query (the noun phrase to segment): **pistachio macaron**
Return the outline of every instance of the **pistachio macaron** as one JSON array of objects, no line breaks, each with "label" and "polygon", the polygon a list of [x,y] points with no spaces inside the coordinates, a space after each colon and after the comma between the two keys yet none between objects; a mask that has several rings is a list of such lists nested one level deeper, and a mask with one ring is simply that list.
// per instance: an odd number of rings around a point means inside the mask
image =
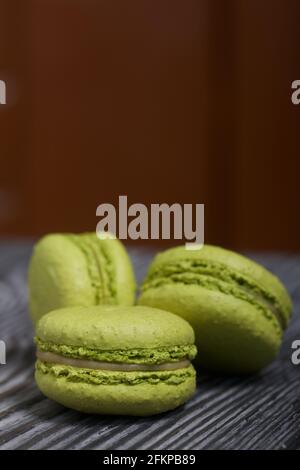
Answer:
[{"label": "pistachio macaron", "polygon": [[229,373],[249,373],[256,372],[270,363],[276,356],[279,350],[283,334],[288,324],[291,313],[291,301],[288,293],[278,278],[259,264],[237,253],[214,246],[205,245],[201,250],[190,250],[180,247],[173,248],[157,255],[150,267],[142,288],[138,304],[164,309],[179,315],[190,323],[194,328],[198,350],[197,363],[206,368]]},{"label": "pistachio macaron", "polygon": [[123,244],[116,238],[100,238],[94,233],[85,233],[83,234],[50,234],[44,237],[35,245],[29,267],[29,307],[34,324],[46,313],[52,310],[72,306],[83,306],[107,304],[133,305],[135,298],[136,284],[132,264]]},{"label": "pistachio macaron", "polygon": [[37,357],[35,377],[38,386],[44,395],[67,407],[80,411],[90,413],[147,416],[173,409],[186,402],[194,394],[196,383],[196,374],[191,362],[196,354],[193,329],[186,321],[174,314],[149,307],[94,306],[92,307],[77,307],[55,310],[42,317],[38,324],[36,333]]}]

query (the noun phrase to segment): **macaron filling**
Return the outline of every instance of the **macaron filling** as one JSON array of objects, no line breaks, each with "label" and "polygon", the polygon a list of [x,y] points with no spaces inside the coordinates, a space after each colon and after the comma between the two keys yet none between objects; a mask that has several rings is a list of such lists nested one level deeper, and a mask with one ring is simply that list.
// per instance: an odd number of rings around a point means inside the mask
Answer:
[{"label": "macaron filling", "polygon": [[150,272],[142,287],[142,293],[149,289],[154,289],[166,284],[181,283],[187,285],[197,285],[210,290],[218,290],[226,295],[230,295],[255,305],[258,308],[267,316],[273,315],[280,327],[281,331],[286,329],[289,313],[273,294],[267,291],[251,279],[240,272],[229,269],[224,264],[213,263],[203,260],[187,260],[179,262],[163,264]]},{"label": "macaron filling", "polygon": [[[120,376],[113,376],[113,380],[124,382],[135,383],[136,380],[140,381],[157,380],[157,374],[166,374],[168,376],[162,375],[160,379],[170,382],[175,373],[174,383],[178,383],[178,371],[182,381],[188,371],[189,376],[194,370],[191,364],[191,360],[196,356],[197,351],[196,346],[192,344],[169,347],[155,348],[145,348],[122,350],[101,350],[90,348],[83,346],[62,345],[44,341],[37,337],[35,341],[37,345],[37,368],[40,372],[53,374],[57,376],[67,375],[68,380],[75,380],[90,381],[92,373],[93,382],[105,383],[112,378],[110,374],[124,374]],[[128,379],[127,375],[131,376],[136,378],[132,381]],[[145,374],[137,376],[134,374]]]},{"label": "macaron filling", "polygon": [[41,361],[56,364],[60,364],[74,367],[91,369],[98,370],[123,371],[156,371],[171,370],[182,369],[190,366],[190,360],[183,360],[176,362],[166,363],[154,365],[138,364],[130,364],[120,363],[104,362],[89,360],[75,359],[69,358],[62,356],[49,352],[45,352],[37,351],[36,357]]},{"label": "macaron filling", "polygon": [[163,383],[169,385],[178,385],[185,382],[189,379],[195,379],[196,373],[192,365],[184,368],[174,370],[142,371],[121,371],[101,370],[85,368],[75,367],[69,365],[55,364],[38,360],[36,361],[36,371],[43,374],[49,374],[57,379],[62,379],[68,382],[79,383],[94,385],[132,385],[147,384],[154,385]]},{"label": "macaron filling", "polygon": [[36,336],[35,341],[38,351],[51,353],[68,358],[86,360],[91,360],[99,362],[133,364],[146,364],[147,366],[168,363],[175,363],[184,360],[193,360],[197,354],[197,350],[196,346],[192,344],[155,348],[142,348],[107,350],[103,350],[92,348],[86,346],[68,345],[57,344],[49,341],[45,341]]}]

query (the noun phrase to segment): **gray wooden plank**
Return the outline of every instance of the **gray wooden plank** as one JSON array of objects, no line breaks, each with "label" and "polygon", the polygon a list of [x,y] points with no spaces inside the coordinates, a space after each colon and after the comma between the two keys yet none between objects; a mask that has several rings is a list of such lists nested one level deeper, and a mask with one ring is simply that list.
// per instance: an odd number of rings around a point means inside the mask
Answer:
[{"label": "gray wooden plank", "polygon": [[[260,374],[249,377],[219,377],[198,372],[198,383],[197,392],[193,399],[183,407],[160,416],[144,418],[89,416],[66,409],[42,396],[35,386],[33,378],[34,352],[32,341],[33,332],[27,309],[27,294],[26,281],[28,262],[33,244],[26,242],[0,242],[0,339],[4,339],[8,346],[7,364],[0,367],[0,449],[152,449],[259,449],[300,448],[300,367],[293,366],[290,361],[292,339],[300,339],[300,257],[284,254],[257,254],[251,255],[281,278],[291,293],[294,303],[294,313],[292,323],[286,333],[280,356],[274,363]],[[139,281],[144,277],[154,251],[135,248],[130,250]]]}]

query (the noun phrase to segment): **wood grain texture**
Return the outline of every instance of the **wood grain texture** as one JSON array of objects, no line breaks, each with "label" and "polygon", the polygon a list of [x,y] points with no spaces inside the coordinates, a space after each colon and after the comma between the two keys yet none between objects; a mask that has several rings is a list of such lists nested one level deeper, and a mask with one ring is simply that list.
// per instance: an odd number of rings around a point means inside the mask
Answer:
[{"label": "wood grain texture", "polygon": [[[27,311],[26,274],[31,244],[9,243],[0,243],[0,338],[7,342],[7,364],[0,367],[0,449],[103,449],[107,450],[126,449],[182,449],[300,449],[300,367],[293,366],[290,361],[292,340],[300,338],[300,258],[275,254],[254,256],[278,275],[286,284],[294,300],[294,313],[292,322],[286,333],[283,347],[279,357],[271,366],[258,375],[245,378],[210,376],[199,373],[197,393],[191,401],[181,408],[157,417],[137,418],[90,416],[69,410],[43,397],[36,387],[33,379],[34,353],[32,342],[32,332]],[[136,249],[131,251],[138,278],[142,279],[153,253],[145,250]]]}]

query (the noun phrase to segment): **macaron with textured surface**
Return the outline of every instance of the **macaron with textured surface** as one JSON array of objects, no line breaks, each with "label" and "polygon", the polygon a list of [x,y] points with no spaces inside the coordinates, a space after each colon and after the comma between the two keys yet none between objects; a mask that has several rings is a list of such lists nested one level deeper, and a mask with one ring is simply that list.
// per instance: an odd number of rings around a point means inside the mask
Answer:
[{"label": "macaron with textured surface", "polygon": [[142,288],[138,303],[170,311],[179,315],[188,321],[194,328],[198,351],[197,362],[205,367],[223,372],[248,373],[257,371],[271,362],[276,356],[280,347],[283,332],[287,326],[291,312],[291,300],[286,290],[278,278],[257,263],[237,253],[214,246],[205,245],[201,250],[188,250],[183,247],[173,248],[157,255],[150,267]]},{"label": "macaron with textured surface", "polygon": [[147,307],[97,306],[93,307],[75,307],[56,310],[45,315],[38,323],[36,335],[37,357],[35,378],[40,390],[48,397],[68,407],[81,411],[90,413],[147,416],[173,409],[187,401],[194,393],[196,380],[195,371],[191,363],[195,356],[194,333],[191,326],[181,318],[171,313]]},{"label": "macaron with textured surface", "polygon": [[29,268],[29,306],[34,323],[44,314],[54,309],[72,306],[82,306],[108,304],[133,305],[135,298],[136,284],[131,262],[123,245],[119,240],[111,238],[104,239],[98,238],[94,232],[75,235],[69,234],[51,234],[44,237],[37,243],[34,249]]}]

